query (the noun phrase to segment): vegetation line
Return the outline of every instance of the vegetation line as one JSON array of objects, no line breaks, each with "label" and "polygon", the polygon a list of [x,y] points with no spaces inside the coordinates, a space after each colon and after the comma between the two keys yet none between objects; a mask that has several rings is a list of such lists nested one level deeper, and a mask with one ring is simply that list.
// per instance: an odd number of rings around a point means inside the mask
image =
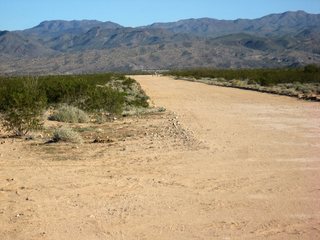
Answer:
[{"label": "vegetation line", "polygon": [[177,79],[200,82],[211,85],[236,88],[262,92],[295,97],[302,99],[316,101],[320,101],[320,67],[315,65],[308,65],[303,68],[291,69],[234,69],[230,70],[204,69],[174,70],[165,74],[173,76]]},{"label": "vegetation line", "polygon": [[88,117],[85,112],[97,116],[110,116],[121,115],[123,111],[127,111],[133,108],[148,108],[148,98],[136,81],[123,75],[117,74],[92,74],[90,75],[66,75],[48,76],[26,77],[22,76],[18,77],[0,77],[0,123],[9,131],[16,135],[25,135],[31,130],[39,129],[43,124],[43,113],[49,109],[56,109],[57,112],[51,116],[52,120],[57,120],[71,122],[85,122],[89,121]]}]

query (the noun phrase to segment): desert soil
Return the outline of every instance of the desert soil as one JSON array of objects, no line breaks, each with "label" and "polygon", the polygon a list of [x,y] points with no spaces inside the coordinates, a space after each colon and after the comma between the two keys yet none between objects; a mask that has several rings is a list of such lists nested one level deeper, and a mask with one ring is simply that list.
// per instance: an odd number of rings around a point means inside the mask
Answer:
[{"label": "desert soil", "polygon": [[[218,87],[192,82],[174,80],[168,77],[150,76],[134,76],[146,91],[154,105],[166,107],[167,112],[133,117],[129,117],[100,125],[88,124],[70,125],[80,131],[85,141],[82,145],[64,143],[44,144],[47,135],[43,134],[32,140],[6,138],[5,133],[1,133],[0,146],[0,240],[63,239],[274,239],[320,239],[320,104],[291,98],[236,89]],[[60,123],[45,122],[47,128],[54,127]]]}]

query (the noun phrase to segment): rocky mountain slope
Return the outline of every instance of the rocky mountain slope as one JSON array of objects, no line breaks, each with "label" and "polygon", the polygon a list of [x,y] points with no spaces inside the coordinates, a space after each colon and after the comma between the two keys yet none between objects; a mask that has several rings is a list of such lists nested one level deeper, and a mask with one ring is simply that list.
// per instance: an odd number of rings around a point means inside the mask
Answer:
[{"label": "rocky mountain slope", "polygon": [[298,11],[296,12],[287,12],[280,14],[273,14],[260,18],[251,20],[249,19],[238,19],[233,21],[227,20],[220,20],[207,18],[182,20],[177,22],[169,23],[156,23],[146,27],[151,28],[159,28],[166,29],[171,32],[178,33],[183,33],[194,34],[206,37],[215,37],[242,32],[255,35],[266,36],[276,36],[298,32],[310,27],[319,26],[320,20],[320,14],[309,14],[303,11]]},{"label": "rocky mountain slope", "polygon": [[133,28],[124,27],[116,23],[91,20],[75,21],[46,21],[33,28],[14,32],[0,31],[0,74],[53,73],[76,73],[106,71],[121,71],[199,67],[233,68],[295,66],[320,62],[320,14],[309,14],[302,11],[278,14],[273,14],[257,19],[220,20],[207,18],[183,20],[171,23],[155,23],[148,26]]}]

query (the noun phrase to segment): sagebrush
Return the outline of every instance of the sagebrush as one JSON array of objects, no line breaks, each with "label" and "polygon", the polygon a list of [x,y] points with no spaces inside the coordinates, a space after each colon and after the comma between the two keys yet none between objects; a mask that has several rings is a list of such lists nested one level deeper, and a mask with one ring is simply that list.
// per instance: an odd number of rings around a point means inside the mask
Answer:
[{"label": "sagebrush", "polygon": [[57,121],[61,122],[76,123],[84,123],[89,122],[90,119],[87,113],[80,109],[76,107],[64,104],[60,106],[59,107],[53,114],[49,116],[49,120]]},{"label": "sagebrush", "polygon": [[82,143],[83,141],[83,140],[80,134],[74,131],[70,128],[64,127],[56,129],[55,129],[52,136],[52,141],[54,142],[58,142],[62,141],[65,142],[78,143]]}]

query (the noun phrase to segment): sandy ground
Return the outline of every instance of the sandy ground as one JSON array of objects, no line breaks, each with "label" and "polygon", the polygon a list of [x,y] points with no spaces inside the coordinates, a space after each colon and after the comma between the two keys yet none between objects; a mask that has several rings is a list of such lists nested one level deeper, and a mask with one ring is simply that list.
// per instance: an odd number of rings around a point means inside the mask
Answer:
[{"label": "sandy ground", "polygon": [[[134,76],[141,84],[155,105],[167,107],[168,112],[139,117],[131,117],[96,126],[88,124],[79,126],[86,142],[80,145],[59,143],[55,144],[43,144],[43,139],[28,141],[22,139],[0,138],[0,240],[53,239],[225,239],[320,239],[320,104],[302,101],[291,98],[235,89],[217,87],[193,82],[177,81],[166,77]],[[98,137],[103,140],[99,143],[91,143]]]}]

